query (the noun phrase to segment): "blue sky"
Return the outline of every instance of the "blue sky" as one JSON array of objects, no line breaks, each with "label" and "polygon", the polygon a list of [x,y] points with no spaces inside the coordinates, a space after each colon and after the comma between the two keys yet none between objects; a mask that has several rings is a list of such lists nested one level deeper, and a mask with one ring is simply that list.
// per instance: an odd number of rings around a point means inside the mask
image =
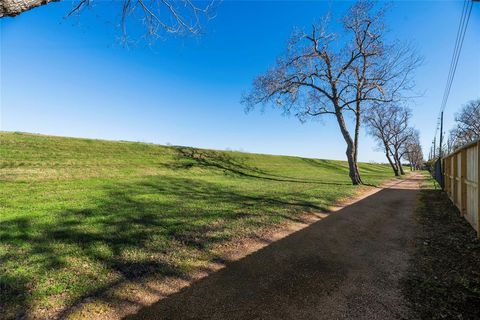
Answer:
[{"label": "blue sky", "polygon": [[[94,8],[78,17],[63,19],[73,4],[69,2],[56,3],[32,10],[12,19],[1,19],[1,90],[1,130],[33,132],[56,135],[139,141],[220,149],[231,149],[262,153],[283,154],[344,160],[345,146],[335,120],[329,117],[301,125],[294,117],[284,117],[276,110],[268,109],[247,114],[239,102],[242,92],[248,90],[254,77],[267,69],[282,51],[293,26],[308,27],[330,9],[340,15],[351,3],[334,1],[281,2],[265,1],[224,1],[217,10],[217,17],[208,23],[202,38],[167,38],[149,46],[141,41],[126,48],[118,44],[117,5],[114,1],[98,1]],[[387,16],[391,38],[415,41],[426,62],[416,73],[417,90],[426,93],[413,104],[413,123],[420,131],[426,153],[431,144],[451,58],[463,1],[396,1]],[[475,3],[445,115],[445,128],[451,128],[454,114],[462,104],[480,95],[480,3]],[[359,157],[361,161],[385,161],[382,153],[375,150],[373,141],[365,135],[361,142]],[[140,24],[132,29],[133,36],[139,32]]]}]

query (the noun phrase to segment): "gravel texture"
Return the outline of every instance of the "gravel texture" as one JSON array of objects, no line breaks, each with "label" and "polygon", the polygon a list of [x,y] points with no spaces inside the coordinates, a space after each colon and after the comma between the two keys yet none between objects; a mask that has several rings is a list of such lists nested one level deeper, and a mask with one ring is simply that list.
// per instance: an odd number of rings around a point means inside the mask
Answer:
[{"label": "gravel texture", "polygon": [[226,267],[159,301],[151,306],[145,307],[127,319],[364,319],[401,319],[413,317],[402,292],[401,280],[404,279],[413,250],[415,223],[413,215],[422,175],[412,175],[407,179],[393,184],[312,224],[237,261],[226,262]]}]

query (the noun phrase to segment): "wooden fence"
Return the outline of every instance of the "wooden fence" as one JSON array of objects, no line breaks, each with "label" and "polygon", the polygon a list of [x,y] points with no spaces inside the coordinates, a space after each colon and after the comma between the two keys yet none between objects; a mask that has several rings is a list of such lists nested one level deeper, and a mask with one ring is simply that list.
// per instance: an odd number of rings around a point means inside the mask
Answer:
[{"label": "wooden fence", "polygon": [[480,216],[479,212],[480,196],[480,140],[473,143],[466,145],[443,158],[443,169],[445,189],[449,197],[459,210],[461,214],[472,226],[477,232],[477,234],[480,238]]}]

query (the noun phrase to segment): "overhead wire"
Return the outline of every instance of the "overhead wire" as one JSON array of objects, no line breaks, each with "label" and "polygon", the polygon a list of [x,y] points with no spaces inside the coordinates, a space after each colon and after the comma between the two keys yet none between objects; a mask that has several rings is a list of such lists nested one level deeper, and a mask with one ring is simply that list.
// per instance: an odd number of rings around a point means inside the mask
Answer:
[{"label": "overhead wire", "polygon": [[[464,0],[460,21],[458,26],[456,38],[451,63],[450,61],[450,66],[444,93],[437,121],[434,137],[433,143],[435,146],[435,138],[440,128],[442,114],[446,107],[453,82],[457,68],[459,59],[465,36],[473,5],[473,0]],[[442,131],[440,134],[442,135]]]}]

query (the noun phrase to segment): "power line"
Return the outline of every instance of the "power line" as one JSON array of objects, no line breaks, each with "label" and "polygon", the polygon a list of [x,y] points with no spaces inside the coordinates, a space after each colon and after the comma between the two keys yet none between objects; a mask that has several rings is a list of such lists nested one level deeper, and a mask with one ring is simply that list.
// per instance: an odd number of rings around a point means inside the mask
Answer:
[{"label": "power line", "polygon": [[445,89],[440,109],[437,119],[437,122],[434,135],[434,139],[433,143],[435,149],[435,138],[438,132],[440,125],[440,119],[441,113],[444,109],[446,99],[446,93],[451,79],[455,58],[457,55],[459,44],[459,40],[461,37],[461,32],[463,29],[466,13],[467,6],[468,4],[468,0],[464,0],[461,16],[458,28],[454,47],[452,59],[450,63],[449,72],[447,78],[446,89]]},{"label": "power line", "polygon": [[[469,20],[473,6],[473,0],[464,0],[461,17],[458,28],[451,62],[450,64],[449,73],[447,77],[447,81],[441,105],[434,136],[434,150],[435,148],[435,138],[440,128],[443,121],[443,111],[445,110],[456,71],[467,28]],[[443,132],[440,132],[440,140],[442,143],[443,137]]]},{"label": "power line", "polygon": [[[458,51],[458,47],[459,41],[461,37],[461,32],[463,29],[467,10],[468,0],[464,0],[461,17],[457,31],[456,39],[455,41],[455,45],[451,62],[447,79],[447,87],[452,75],[453,66],[455,58],[457,55]],[[446,91],[445,89],[442,102],[442,107],[444,103],[446,95]]]},{"label": "power line", "polygon": [[467,14],[463,29],[460,35],[460,44],[459,44],[456,57],[452,58],[452,61],[455,60],[453,67],[453,70],[450,81],[448,84],[448,88],[445,93],[445,98],[442,104],[442,111],[444,110],[446,106],[453,81],[458,63],[466,32],[466,30],[469,20],[473,5],[473,2],[469,1],[471,4],[469,9],[467,6],[466,10],[468,10],[468,14]]}]

